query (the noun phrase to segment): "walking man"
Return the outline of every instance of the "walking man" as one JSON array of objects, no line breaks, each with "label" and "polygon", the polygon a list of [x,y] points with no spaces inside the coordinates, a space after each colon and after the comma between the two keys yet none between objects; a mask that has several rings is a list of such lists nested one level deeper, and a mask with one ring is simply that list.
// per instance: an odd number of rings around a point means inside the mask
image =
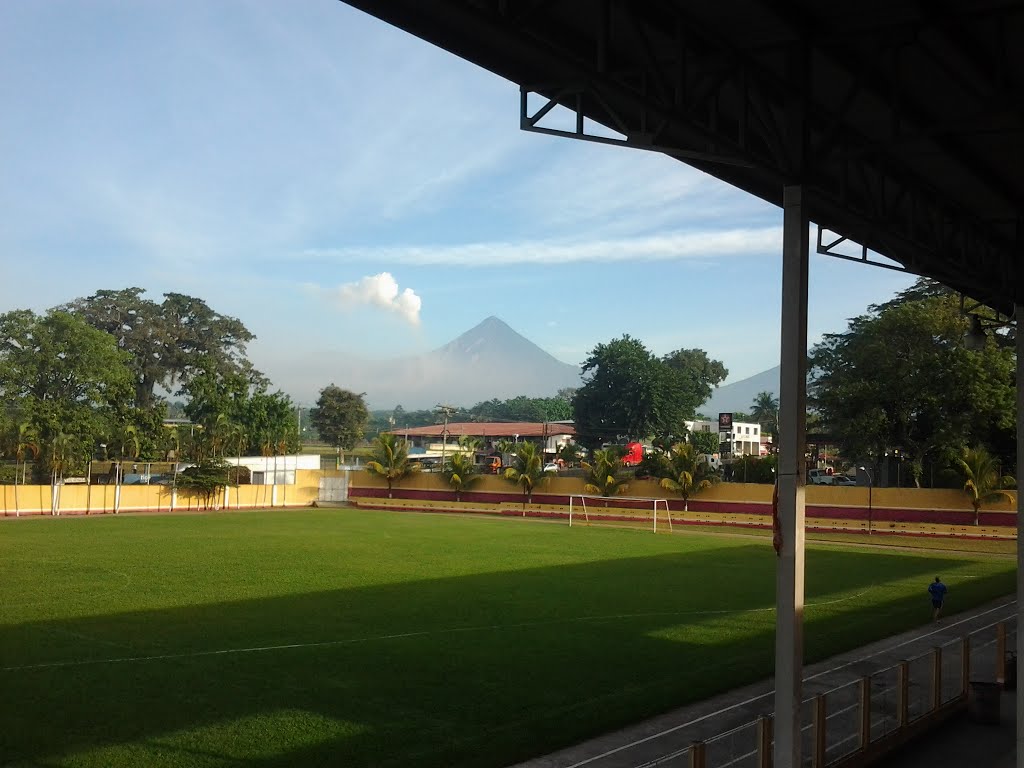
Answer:
[{"label": "walking man", "polygon": [[943,606],[944,598],[948,590],[945,584],[943,584],[939,576],[936,576],[934,582],[929,585],[928,590],[931,598],[933,610],[933,621],[938,621],[941,610]]}]

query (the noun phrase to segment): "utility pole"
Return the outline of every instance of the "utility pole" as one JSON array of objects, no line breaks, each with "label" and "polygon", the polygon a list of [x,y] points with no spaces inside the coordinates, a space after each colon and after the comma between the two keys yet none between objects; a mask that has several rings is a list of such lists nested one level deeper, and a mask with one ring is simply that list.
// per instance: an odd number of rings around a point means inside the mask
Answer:
[{"label": "utility pole", "polygon": [[448,431],[448,422],[450,417],[455,411],[457,407],[450,405],[443,405],[439,404],[435,406],[437,410],[443,413],[444,419],[442,434],[442,444],[441,467],[443,471],[445,462],[446,450],[446,443]]}]

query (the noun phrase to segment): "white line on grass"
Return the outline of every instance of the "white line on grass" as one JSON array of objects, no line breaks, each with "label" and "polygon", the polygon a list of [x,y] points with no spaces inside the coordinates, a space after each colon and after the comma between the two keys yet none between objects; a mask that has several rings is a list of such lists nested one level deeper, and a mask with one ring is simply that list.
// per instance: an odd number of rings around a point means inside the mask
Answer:
[{"label": "white line on grass", "polygon": [[[677,616],[695,616],[752,613],[775,611],[775,606],[748,609],[653,612],[574,617],[552,620],[419,631],[348,639],[264,646],[154,655],[48,662],[2,667],[0,671],[5,672],[105,664],[129,663],[275,651],[327,647],[386,640],[420,637],[438,634],[448,634],[524,628],[569,623]],[[867,593],[870,589],[844,598],[807,605],[827,605],[858,598]]]}]

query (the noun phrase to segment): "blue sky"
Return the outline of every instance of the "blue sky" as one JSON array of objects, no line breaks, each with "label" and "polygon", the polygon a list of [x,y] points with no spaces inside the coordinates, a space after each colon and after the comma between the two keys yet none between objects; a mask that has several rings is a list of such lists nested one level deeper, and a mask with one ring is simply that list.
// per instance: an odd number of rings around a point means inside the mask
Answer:
[{"label": "blue sky", "polygon": [[[733,382],[778,364],[781,211],[665,156],[523,132],[518,129],[518,87],[334,0],[287,3],[185,0],[0,2],[0,250],[3,254],[0,311],[27,307],[38,311],[99,290],[141,286],[156,300],[169,290],[200,296],[219,311],[240,318],[257,336],[249,355],[277,386],[306,404],[329,382],[340,385],[360,361],[419,354],[439,346],[493,314],[564,362],[580,363],[595,345],[628,332],[657,353],[698,346],[726,364]],[[913,282],[909,276],[812,255],[809,339],[845,328],[846,320]]]}]

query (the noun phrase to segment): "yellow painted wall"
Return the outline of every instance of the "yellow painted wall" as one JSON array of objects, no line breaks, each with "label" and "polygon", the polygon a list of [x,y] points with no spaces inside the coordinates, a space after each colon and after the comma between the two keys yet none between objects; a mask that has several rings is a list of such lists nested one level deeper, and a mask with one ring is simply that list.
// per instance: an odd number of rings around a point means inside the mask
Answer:
[{"label": "yellow painted wall", "polygon": [[[315,470],[298,470],[296,485],[276,485],[276,496],[274,486],[246,485],[228,489],[227,508],[259,508],[275,506],[308,506],[319,497],[319,479],[325,473]],[[70,484],[59,487],[59,514],[101,514],[114,512],[117,487],[113,485],[87,485]],[[51,486],[25,486],[0,485],[0,515],[5,516],[51,514]],[[120,501],[117,507],[120,512],[143,511],[172,511],[172,493],[169,487],[157,485],[128,485],[120,487]],[[200,509],[200,500],[178,492],[174,512]],[[224,494],[219,494],[214,503],[220,508],[224,503]]]},{"label": "yellow painted wall", "polygon": [[[810,506],[867,507],[870,489],[872,507],[880,509],[943,510],[968,511],[972,508],[965,493],[955,489],[869,488],[861,486],[840,487],[811,485],[806,487],[805,501]],[[771,503],[773,486],[762,484],[720,483],[692,497],[699,501],[730,503]],[[450,491],[441,473],[419,473],[401,481],[395,489]],[[583,479],[575,477],[554,477],[537,487],[534,492],[567,495],[583,493]],[[624,495],[647,498],[678,498],[661,488],[656,480],[632,480]],[[485,475],[469,489],[473,492],[516,493],[516,487],[499,476]],[[358,488],[386,488],[386,482],[364,470],[352,471],[350,496],[359,497]],[[983,511],[1016,511],[1016,491],[1009,491],[1012,500],[984,504]]]}]

